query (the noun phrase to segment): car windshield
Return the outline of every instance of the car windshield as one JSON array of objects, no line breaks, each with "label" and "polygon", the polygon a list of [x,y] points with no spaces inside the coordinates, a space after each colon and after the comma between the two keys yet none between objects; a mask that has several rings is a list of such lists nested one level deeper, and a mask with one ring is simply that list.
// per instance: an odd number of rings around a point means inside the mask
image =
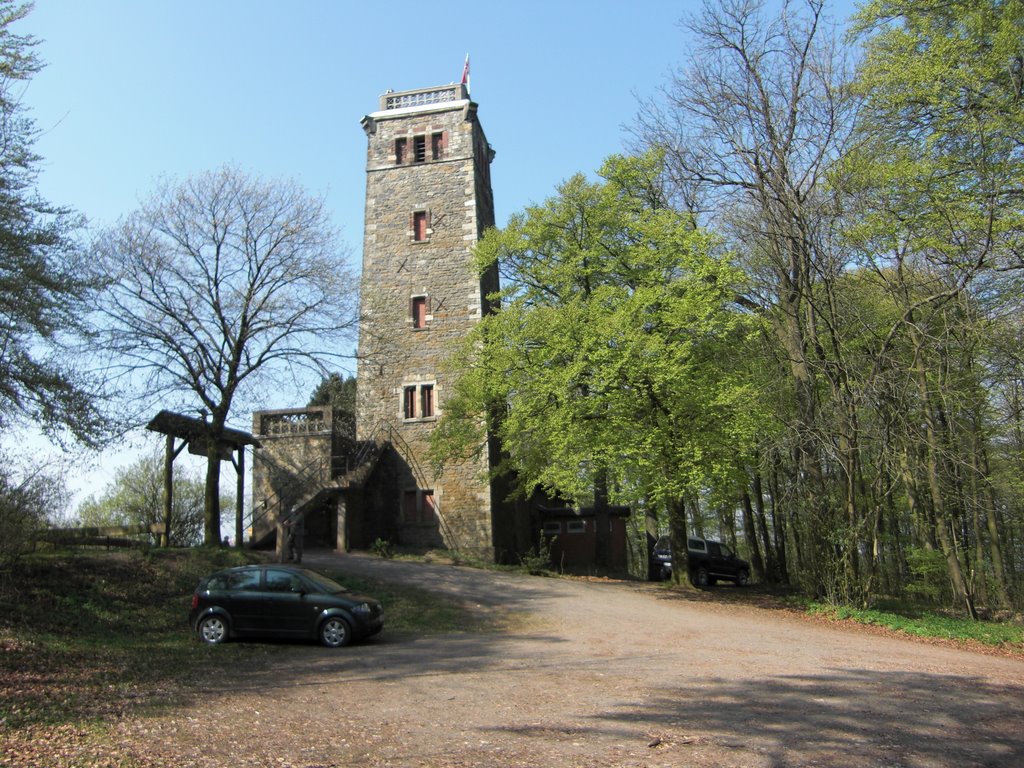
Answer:
[{"label": "car windshield", "polygon": [[332,594],[349,592],[346,588],[331,579],[321,575],[313,571],[303,570],[303,575],[315,584],[317,588],[325,593]]}]

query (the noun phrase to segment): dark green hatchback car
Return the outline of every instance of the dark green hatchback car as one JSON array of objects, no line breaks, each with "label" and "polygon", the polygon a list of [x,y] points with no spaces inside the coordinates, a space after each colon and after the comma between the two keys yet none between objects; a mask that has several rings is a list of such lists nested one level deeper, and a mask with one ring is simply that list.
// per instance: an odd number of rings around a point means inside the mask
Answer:
[{"label": "dark green hatchback car", "polygon": [[217,644],[236,637],[268,637],[318,640],[327,647],[339,647],[379,633],[383,627],[383,608],[378,600],[349,592],[344,586],[311,570],[286,565],[267,564],[236,567],[219,571],[201,580],[193,595],[189,624],[203,643]]}]

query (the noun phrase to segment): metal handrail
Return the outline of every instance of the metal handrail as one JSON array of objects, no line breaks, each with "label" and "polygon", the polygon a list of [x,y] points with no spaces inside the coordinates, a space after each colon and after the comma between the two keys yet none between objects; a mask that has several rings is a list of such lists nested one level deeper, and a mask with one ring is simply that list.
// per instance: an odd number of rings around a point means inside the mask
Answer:
[{"label": "metal handrail", "polygon": [[[382,424],[386,425],[390,443],[400,446],[399,452],[409,465],[419,486],[425,488],[429,485],[428,479],[416,459],[410,445],[390,423],[382,421],[378,426]],[[434,510],[437,515],[440,526],[447,539],[451,543],[451,547],[454,552],[458,553],[460,549],[453,532],[442,513],[440,499],[434,498]]]}]

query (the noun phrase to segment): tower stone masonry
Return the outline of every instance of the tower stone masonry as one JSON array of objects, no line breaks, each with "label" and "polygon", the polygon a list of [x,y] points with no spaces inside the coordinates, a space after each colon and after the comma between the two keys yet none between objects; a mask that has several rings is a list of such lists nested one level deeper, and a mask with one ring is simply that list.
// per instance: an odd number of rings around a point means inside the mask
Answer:
[{"label": "tower stone masonry", "polygon": [[427,455],[430,436],[444,410],[451,382],[444,372],[444,361],[487,310],[487,296],[499,288],[496,268],[481,276],[473,266],[472,248],[495,219],[489,167],[494,156],[465,85],[455,85],[383,94],[378,109],[361,120],[368,139],[365,221],[361,286],[362,316],[358,354],[357,440],[384,439],[391,445],[367,490],[361,528],[352,535],[363,540],[376,535],[402,545],[448,547],[492,559],[499,544],[495,524],[502,502],[487,476],[493,451],[483,451],[479,461],[452,465],[435,475]]}]

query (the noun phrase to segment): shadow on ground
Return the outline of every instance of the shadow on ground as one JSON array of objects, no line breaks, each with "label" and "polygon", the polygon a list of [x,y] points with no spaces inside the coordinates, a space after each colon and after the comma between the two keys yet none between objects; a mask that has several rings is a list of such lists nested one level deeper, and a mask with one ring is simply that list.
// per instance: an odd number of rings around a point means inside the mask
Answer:
[{"label": "shadow on ground", "polygon": [[643,721],[652,732],[703,734],[721,746],[751,749],[769,757],[772,764],[893,765],[1024,766],[1024,732],[1021,728],[1024,688],[1013,686],[995,687],[965,676],[845,670],[808,676],[782,676],[743,682],[696,676],[688,687],[653,688],[644,703],[623,704],[594,718],[598,723],[628,725]]}]

